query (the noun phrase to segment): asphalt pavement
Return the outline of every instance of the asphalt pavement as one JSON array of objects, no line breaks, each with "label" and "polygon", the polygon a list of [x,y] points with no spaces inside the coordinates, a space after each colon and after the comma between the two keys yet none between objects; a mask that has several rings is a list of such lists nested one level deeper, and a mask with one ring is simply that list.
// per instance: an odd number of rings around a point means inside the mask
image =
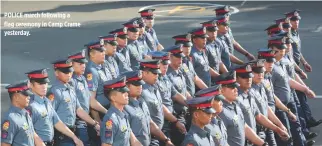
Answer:
[{"label": "asphalt pavement", "polygon": [[[208,20],[214,16],[213,8],[218,5],[233,5],[239,12],[231,16],[231,26],[235,39],[245,48],[254,54],[260,48],[265,47],[267,36],[264,29],[274,22],[273,20],[283,17],[283,13],[296,9],[302,10],[301,15],[300,28],[299,32],[302,40],[302,49],[304,55],[313,68],[313,72],[308,73],[309,78],[305,81],[321,98],[322,92],[321,88],[322,78],[320,77],[322,70],[321,64],[322,60],[321,54],[322,38],[322,21],[321,16],[322,12],[321,8],[322,2],[302,2],[298,1],[290,2],[252,2],[248,1],[240,2],[232,2],[220,1],[212,2],[208,1],[204,2],[200,1],[192,2],[169,2],[165,1],[153,2],[127,2],[123,1],[115,2],[2,2],[1,16],[2,20],[2,27],[4,21],[11,22],[32,22],[51,21],[64,22],[64,21],[81,23],[81,27],[77,28],[18,28],[15,30],[30,30],[30,36],[4,36],[4,31],[13,29],[8,28],[1,28],[1,116],[7,110],[10,104],[7,94],[3,87],[6,85],[26,78],[25,72],[32,70],[46,67],[52,69],[51,62],[61,57],[65,57],[72,53],[84,48],[83,45],[93,40],[96,40],[98,36],[105,35],[111,30],[122,27],[122,23],[134,17],[138,17],[138,10],[143,7],[152,7],[157,9],[156,14],[157,14],[155,28],[160,42],[166,47],[173,45],[172,36],[185,33],[196,27],[200,26],[199,23]],[[41,19],[10,19],[4,17],[4,12],[10,12],[39,13],[43,12],[56,13],[69,13],[71,17],[64,20],[39,18]],[[318,113],[321,109],[322,100],[319,98],[309,100],[314,116],[318,119],[322,119],[322,115]],[[320,134],[316,141],[316,145],[322,145],[321,126],[311,129]],[[52,70],[50,73],[50,79],[54,80]],[[244,56],[236,55],[238,56],[245,60]]]}]

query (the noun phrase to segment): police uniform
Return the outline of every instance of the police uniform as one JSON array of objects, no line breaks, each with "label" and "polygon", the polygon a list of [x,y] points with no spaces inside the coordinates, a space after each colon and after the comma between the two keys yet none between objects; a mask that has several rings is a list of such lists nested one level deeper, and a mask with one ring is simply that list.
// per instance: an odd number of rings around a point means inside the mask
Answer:
[{"label": "police uniform", "polygon": [[[119,68],[119,72],[120,74],[125,72],[128,71],[132,71],[131,66],[130,59],[129,61],[129,56],[128,52],[124,52],[124,55],[122,51],[123,51],[125,46],[120,46],[120,44],[119,43],[117,47],[117,51],[114,56],[114,57],[117,63]],[[127,41],[127,29],[125,26],[124,28],[116,29],[108,33],[113,34],[117,34],[118,39],[119,38]]]},{"label": "police uniform", "polygon": [[144,22],[143,23],[143,18],[139,17],[135,18],[133,18],[137,20],[139,28],[141,29],[145,29],[144,30],[143,34],[140,34],[138,40],[138,42],[139,46],[143,46],[143,54],[146,55],[148,54],[146,53],[153,51],[151,50],[156,50],[150,45],[148,45],[148,42],[151,40],[147,40],[150,38],[150,34],[145,31],[146,26]]},{"label": "police uniform", "polygon": [[[97,64],[90,60],[89,60],[86,67],[84,75],[86,78],[86,82],[87,80],[88,87],[91,92],[96,92],[96,98],[99,103],[107,109],[108,109],[109,105],[109,102],[107,98],[105,96],[104,98],[103,86],[104,82],[113,79],[113,78],[106,66],[105,67],[104,63],[100,64]],[[92,50],[96,50],[101,52],[105,51],[105,48],[102,47],[104,43],[103,41],[99,42],[100,41],[96,42],[93,42],[86,45],[88,52]]]},{"label": "police uniform", "polygon": [[[2,119],[1,130],[1,142],[4,143],[12,145],[27,146],[34,146],[34,129],[33,125],[32,120],[27,111],[23,108],[22,109],[13,105],[11,105],[9,109],[4,115]],[[20,93],[24,95],[24,96],[28,96],[32,95],[32,93],[28,87],[28,83],[27,81],[23,81],[16,84],[13,84],[6,87],[7,88],[9,93]]]},{"label": "police uniform", "polygon": [[[128,51],[132,70],[138,70],[139,68],[139,60],[143,59],[144,57],[144,51],[145,49],[143,45],[137,40],[128,40],[128,43],[124,51],[125,51],[125,54]],[[137,32],[139,31],[138,28],[139,26],[137,20],[131,20],[123,24],[125,28],[126,26],[128,30],[129,31],[133,32]]]},{"label": "police uniform", "polygon": [[[198,75],[203,82],[208,86],[212,85],[211,84],[211,76],[210,71],[209,60],[206,53],[206,49],[204,48],[203,48],[200,50],[198,50],[194,45],[191,50],[191,54],[190,55],[192,58],[192,63],[197,75]],[[206,28],[204,27],[196,29],[195,29],[191,31],[192,36],[195,37],[199,37],[204,38],[209,36],[206,33]],[[204,47],[206,47],[205,45]]]},{"label": "police uniform", "polygon": [[[233,51],[234,50],[231,38],[230,38],[228,33],[224,34],[217,33],[217,44],[222,47],[220,47],[221,59],[223,63],[227,68],[229,71],[231,68],[232,64],[230,59],[230,55]],[[217,17],[217,25],[221,25],[228,26],[229,24],[228,19],[227,21],[227,16],[223,15],[225,16],[221,16]]]},{"label": "police uniform", "polygon": [[[241,108],[239,104],[234,101],[230,103],[225,100],[223,102],[223,110],[219,115],[225,125],[225,126],[227,130],[228,139],[227,140],[229,145],[232,146],[244,146],[245,144],[245,122],[244,115]],[[236,82],[235,76],[234,78],[234,71],[229,71],[231,72],[224,73],[215,78],[214,77],[214,81],[217,85],[226,86],[229,88],[232,87],[236,88],[240,85]]]},{"label": "police uniform", "polygon": [[[213,138],[210,133],[211,131],[209,128],[204,125],[202,125],[206,127],[202,128],[198,126],[194,123],[193,122],[189,130],[189,131],[186,135],[182,144],[182,146],[215,146],[215,142],[214,142]],[[195,110],[201,110],[206,113],[209,114],[213,114],[216,112],[211,106],[211,102],[213,101],[213,97],[211,95],[210,97],[196,98],[191,99],[187,101],[187,103],[189,106],[189,108],[193,108]]]},{"label": "police uniform", "polygon": [[[164,122],[164,118],[163,107],[162,98],[157,84],[153,84],[153,85],[146,83],[142,86],[142,93],[141,97],[146,103],[150,112],[151,119],[153,120],[160,129],[162,129]],[[145,59],[140,61],[140,68],[141,70],[146,69],[155,74],[160,74],[161,72],[159,68],[160,68],[160,61],[155,59]],[[151,144],[149,145],[159,145],[159,141],[156,139],[152,137]]]},{"label": "police uniform", "polygon": [[[90,101],[91,95],[86,79],[83,75],[79,75],[73,72],[72,79],[73,86],[75,90],[76,96],[83,110],[88,113],[90,112]],[[88,134],[87,127],[88,126],[86,122],[77,117],[76,122],[76,131],[75,133],[80,139],[83,143],[85,145],[89,145],[89,138]],[[85,57],[85,50],[82,50],[82,51],[69,56],[68,58],[72,59],[73,62],[84,64],[88,62]]]},{"label": "police uniform", "polygon": [[[210,123],[211,124],[206,125],[207,128],[210,129],[210,133],[216,145],[220,146],[224,146],[228,145],[227,138],[228,138],[227,131],[222,119],[218,116],[214,116],[216,117],[213,117]],[[199,91],[194,95],[197,97],[205,97],[212,96],[216,97],[214,99],[218,101],[222,101],[226,98],[224,96],[220,95],[220,91],[219,90],[221,86],[220,85],[216,85]],[[218,111],[217,114],[219,114]]]},{"label": "police uniform", "polygon": [[[52,146],[54,142],[53,140],[54,136],[54,125],[56,125],[60,120],[60,119],[57,114],[53,108],[49,99],[45,97],[41,97],[38,95],[34,94],[30,96],[32,100],[29,105],[26,109],[29,113],[32,119],[35,131],[37,134],[44,142],[47,146]],[[30,81],[34,81],[39,83],[41,84],[45,84],[49,82],[48,76],[47,69],[42,69],[38,70],[35,70],[27,73],[30,80]]]},{"label": "police uniform", "polygon": [[[104,65],[108,70],[110,74],[111,74],[113,79],[119,76],[120,72],[119,74],[119,68],[116,60],[114,56],[116,54],[112,54],[109,56],[110,55],[105,55],[105,61]],[[112,46],[116,46],[119,44],[116,41],[117,34],[109,34],[111,35],[103,36],[99,37],[102,42],[104,42],[104,44],[110,44]],[[105,48],[105,49],[109,49],[108,48]],[[113,48],[109,48],[110,49],[112,49]]]},{"label": "police uniform", "polygon": [[[130,124],[128,119],[128,115],[124,110],[122,111],[118,109],[113,105],[112,104],[108,111],[105,115],[101,123],[100,135],[101,141],[102,143],[109,144],[113,146],[130,146],[130,136],[132,131],[130,127]],[[129,90],[126,86],[125,82],[126,78],[124,77],[118,77],[118,78],[108,81],[104,83],[104,90],[116,90],[114,91],[125,93],[123,92],[128,92]]]},{"label": "police uniform", "polygon": [[[194,80],[197,74],[196,73],[194,69],[193,65],[191,61],[191,57],[189,56],[184,56],[182,59],[182,64],[180,68],[181,71],[185,79],[187,90],[191,96],[195,94],[195,85]],[[190,47],[192,46],[191,39],[191,34],[185,34],[181,35],[178,35],[171,37],[176,40],[175,43],[177,45],[181,44],[185,47]]]},{"label": "police uniform", "polygon": [[[145,37],[147,44],[151,50],[152,51],[156,51],[158,47],[159,43],[159,41],[156,34],[155,30],[152,28],[147,28],[146,26],[146,31],[147,33]],[[155,11],[155,9],[145,9],[138,12],[139,14],[140,12],[141,17],[145,19],[151,20],[155,18],[154,17],[153,11]]]},{"label": "police uniform", "polygon": [[[140,97],[129,97],[129,104],[125,106],[125,110],[128,114],[129,116],[128,117],[129,121],[132,131],[136,137],[141,143],[144,146],[149,146],[151,140],[150,123],[151,119],[149,110],[147,105],[144,100]],[[129,71],[131,72],[126,72],[122,75],[126,76],[127,82],[129,84],[131,84],[135,86],[140,86],[145,83],[142,79],[141,75],[141,71]]]}]

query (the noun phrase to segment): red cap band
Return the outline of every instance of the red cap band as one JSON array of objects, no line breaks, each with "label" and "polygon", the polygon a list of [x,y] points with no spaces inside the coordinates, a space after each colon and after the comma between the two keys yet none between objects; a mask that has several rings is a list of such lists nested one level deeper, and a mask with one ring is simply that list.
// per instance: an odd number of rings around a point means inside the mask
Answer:
[{"label": "red cap band", "polygon": [[205,104],[200,104],[190,105],[188,106],[200,108],[204,108],[211,107],[211,103],[203,103]]},{"label": "red cap band", "polygon": [[138,77],[134,77],[132,78],[128,78],[127,80],[128,82],[131,81],[135,81],[140,80],[142,79]]},{"label": "red cap band", "polygon": [[213,91],[215,92],[211,92],[199,95],[199,97],[203,97],[212,96],[219,95],[219,91]]},{"label": "red cap band", "polygon": [[279,40],[269,40],[269,44],[283,44],[283,42]]},{"label": "red cap band", "polygon": [[107,88],[118,88],[126,86],[127,85],[123,82],[118,82],[118,83],[110,85],[108,85],[104,86],[105,90]]},{"label": "red cap band", "polygon": [[8,90],[9,92],[22,91],[29,89],[27,86],[21,86],[23,87],[9,88]]},{"label": "red cap band", "polygon": [[69,64],[54,64],[55,69],[56,68],[60,68],[71,67],[73,65]]},{"label": "red cap band", "polygon": [[268,53],[260,53],[259,52],[260,56],[267,57],[274,57],[274,54]]},{"label": "red cap band", "polygon": [[149,16],[153,16],[153,13],[149,12],[141,12],[141,16],[144,17]]},{"label": "red cap band", "polygon": [[48,76],[47,72],[46,74],[28,74],[28,77],[31,78],[44,78],[48,77]]},{"label": "red cap band", "polygon": [[217,82],[217,84],[230,84],[236,82],[235,78],[234,80],[233,78],[232,80],[220,81]]},{"label": "red cap band", "polygon": [[250,72],[245,69],[236,69],[236,71],[235,69],[236,73],[248,73]]},{"label": "red cap band", "polygon": [[74,55],[76,56],[72,56],[68,57],[71,59],[75,59],[86,58],[84,56],[80,55]]},{"label": "red cap band", "polygon": [[137,24],[128,24],[126,25],[125,26],[125,27],[130,28],[138,28],[140,26]]},{"label": "red cap band", "polygon": [[141,63],[141,67],[142,66],[155,69],[159,69],[160,68],[159,65],[151,64]]}]

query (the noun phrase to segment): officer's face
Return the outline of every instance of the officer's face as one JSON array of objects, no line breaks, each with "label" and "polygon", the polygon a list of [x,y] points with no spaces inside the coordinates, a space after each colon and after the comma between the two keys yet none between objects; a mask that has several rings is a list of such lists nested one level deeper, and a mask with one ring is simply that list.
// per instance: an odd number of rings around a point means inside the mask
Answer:
[{"label": "officer's face", "polygon": [[266,62],[268,61],[264,62],[264,65],[266,72],[271,72],[273,68],[273,62]]},{"label": "officer's face", "polygon": [[217,31],[211,32],[213,31],[207,31],[207,35],[210,37],[206,38],[211,41],[215,40],[217,36]]},{"label": "officer's face", "polygon": [[195,119],[199,121],[201,123],[199,124],[206,125],[210,123],[212,118],[212,114],[207,113],[201,110],[197,110],[199,111],[194,112]]},{"label": "officer's face", "polygon": [[64,83],[68,83],[70,80],[72,76],[72,72],[66,73],[64,73],[58,70],[56,70],[55,73],[55,75],[57,78],[58,79],[62,82]]},{"label": "officer's face", "polygon": [[291,23],[293,29],[298,29],[299,25],[299,20],[292,21],[291,19],[290,23]]},{"label": "officer's face", "polygon": [[190,56],[191,48],[192,47],[187,47],[183,46],[182,48],[184,56],[185,55],[186,56]]},{"label": "officer's face", "polygon": [[139,27],[139,35],[142,35],[145,31],[145,27],[141,27],[140,29]]},{"label": "officer's face", "polygon": [[84,74],[86,66],[85,63],[73,62],[73,66],[74,72],[75,73],[78,75],[80,75]]},{"label": "officer's face", "polygon": [[168,66],[170,65],[167,64],[165,65],[161,63],[160,66],[161,73],[162,75],[166,75],[167,69],[168,71]]},{"label": "officer's face", "polygon": [[124,93],[120,92],[116,92],[113,94],[111,94],[111,99],[116,103],[122,105],[127,105],[129,101],[128,97],[128,93],[126,92]]},{"label": "officer's face", "polygon": [[176,57],[172,55],[171,55],[170,59],[171,63],[171,66],[175,68],[176,69],[177,69],[181,66],[182,62],[182,58],[180,57]]},{"label": "officer's face", "polygon": [[218,33],[225,34],[228,32],[229,28],[228,26],[223,25],[219,24],[218,26],[217,24],[218,29]]},{"label": "officer's face", "polygon": [[194,43],[194,45],[195,45],[199,48],[201,48],[205,47],[207,39],[208,38],[205,38],[197,37],[193,39]]},{"label": "officer's face", "polygon": [[28,106],[30,101],[30,97],[22,94],[23,93],[16,93],[15,97],[16,99],[15,100],[19,107],[24,108]]},{"label": "officer's face", "polygon": [[128,87],[130,91],[129,92],[129,96],[132,97],[137,97],[141,95],[142,91],[142,85],[136,86],[132,84],[128,84]]},{"label": "officer's face", "polygon": [[92,57],[92,60],[96,61],[94,62],[100,64],[104,63],[105,57],[105,52],[104,51],[100,52],[102,51],[92,50],[94,51],[90,51],[92,52],[90,53]]},{"label": "officer's face", "polygon": [[151,85],[155,84],[157,82],[158,78],[158,74],[155,74],[149,71],[143,71],[142,74],[142,76],[145,82]]},{"label": "officer's face", "polygon": [[118,37],[117,36],[116,42],[117,40],[118,45],[122,48],[126,46],[127,44],[127,38],[123,39],[122,39]]},{"label": "officer's face", "polygon": [[277,53],[275,54],[275,58],[278,62],[285,54],[285,50],[287,49],[280,49],[282,50],[275,48],[277,47],[273,47],[273,50]]},{"label": "officer's face", "polygon": [[285,54],[286,53],[287,53],[292,49],[292,45],[289,43],[290,44],[286,44]]},{"label": "officer's face", "polygon": [[139,36],[139,32],[134,32],[128,31],[127,34],[128,34],[128,38],[131,40],[137,40]]},{"label": "officer's face", "polygon": [[253,78],[253,82],[256,84],[258,84],[262,82],[264,78],[264,73],[257,73],[253,72],[254,76]]},{"label": "officer's face", "polygon": [[115,54],[116,52],[116,50],[117,46],[112,46],[111,44],[107,43],[108,44],[104,45],[104,47],[106,50],[105,51],[105,55],[111,56]]},{"label": "officer's face", "polygon": [[230,101],[234,101],[236,100],[238,95],[238,91],[236,87],[230,87],[222,86],[221,92],[223,96],[224,96],[226,100]]},{"label": "officer's face", "polygon": [[247,78],[237,77],[237,82],[241,85],[239,86],[243,89],[249,89],[251,86],[252,82],[252,78]]},{"label": "officer's face", "polygon": [[222,101],[218,100],[214,100],[213,105],[214,110],[215,108],[216,114],[218,114],[222,112],[222,105],[223,105]]},{"label": "officer's face", "polygon": [[154,19],[143,19],[145,24],[146,24],[147,27],[152,28],[154,24]]},{"label": "officer's face", "polygon": [[34,93],[42,97],[42,96],[46,96],[48,85],[48,83],[42,84],[41,84],[37,82],[32,82],[31,84],[31,88]]}]

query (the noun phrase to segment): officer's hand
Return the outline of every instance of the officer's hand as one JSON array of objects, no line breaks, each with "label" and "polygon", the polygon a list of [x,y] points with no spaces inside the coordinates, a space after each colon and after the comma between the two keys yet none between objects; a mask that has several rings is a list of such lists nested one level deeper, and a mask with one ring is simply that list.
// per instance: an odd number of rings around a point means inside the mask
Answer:
[{"label": "officer's hand", "polygon": [[180,122],[176,122],[176,126],[181,133],[186,134],[186,130],[185,126],[181,123]]},{"label": "officer's hand", "polygon": [[308,78],[306,73],[303,71],[302,70],[299,74],[299,75],[301,78],[302,79],[307,79]]},{"label": "officer's hand", "polygon": [[170,141],[171,140],[167,141],[166,146],[176,146]]},{"label": "officer's hand", "polygon": [[76,145],[77,146],[84,146],[82,141],[75,136],[75,138],[73,140]]},{"label": "officer's hand", "polygon": [[294,122],[297,120],[297,117],[295,116],[296,115],[291,112],[289,112],[288,115],[289,119]]},{"label": "officer's hand", "polygon": [[97,136],[100,136],[100,125],[98,124],[96,124],[95,127],[94,127],[97,133]]},{"label": "officer's hand", "polygon": [[249,53],[246,55],[245,55],[249,61],[257,59],[251,54]]},{"label": "officer's hand", "polygon": [[148,55],[144,55],[144,59],[152,59],[152,57]]},{"label": "officer's hand", "polygon": [[287,141],[289,138],[290,137],[287,132],[283,130],[280,128],[278,128],[277,132],[276,130],[277,133],[283,141]]},{"label": "officer's hand", "polygon": [[311,68],[310,64],[308,64],[307,62],[303,64],[304,68],[306,72],[312,72],[312,66]]},{"label": "officer's hand", "polygon": [[312,90],[308,89],[305,93],[309,98],[314,98],[316,96],[314,92]]}]

